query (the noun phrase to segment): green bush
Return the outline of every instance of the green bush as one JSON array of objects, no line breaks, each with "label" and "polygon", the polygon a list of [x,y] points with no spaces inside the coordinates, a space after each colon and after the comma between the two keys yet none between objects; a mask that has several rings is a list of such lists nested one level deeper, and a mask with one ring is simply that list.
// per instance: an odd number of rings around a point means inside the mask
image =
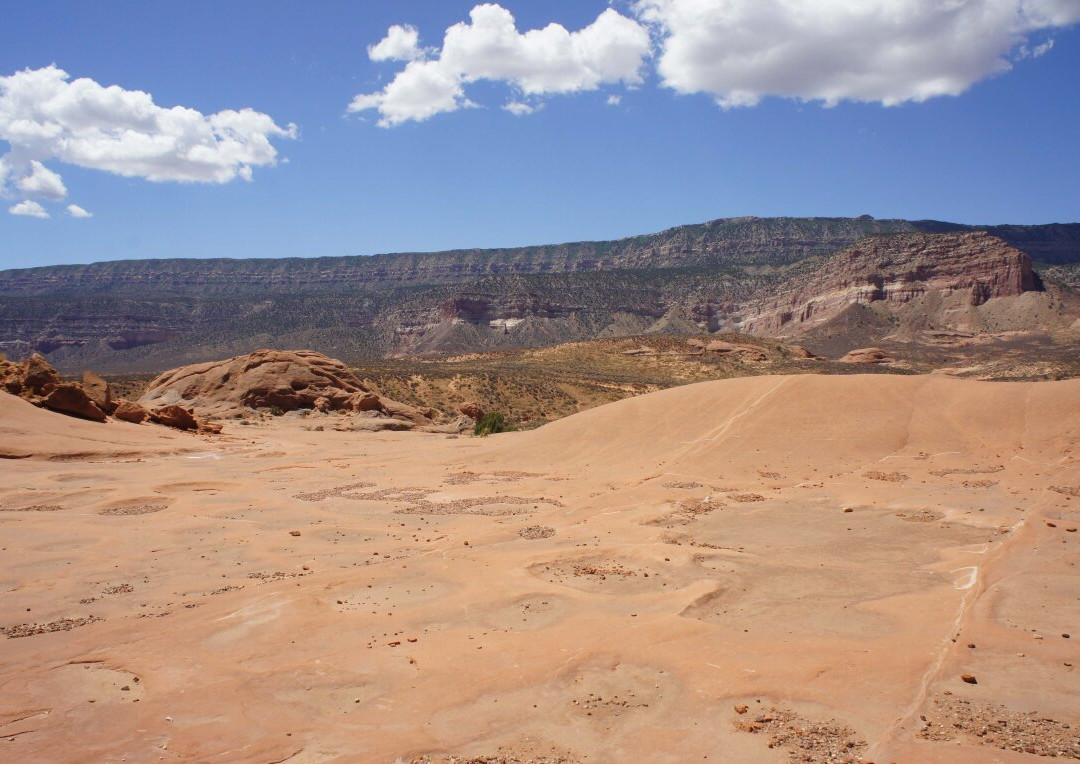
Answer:
[{"label": "green bush", "polygon": [[502,413],[498,412],[490,412],[483,415],[477,422],[474,428],[474,435],[481,436],[497,433],[513,431],[518,429],[513,423],[506,419]]},{"label": "green bush", "polygon": [[280,406],[274,405],[269,408],[269,413],[274,416],[277,417],[283,416],[285,412]]}]

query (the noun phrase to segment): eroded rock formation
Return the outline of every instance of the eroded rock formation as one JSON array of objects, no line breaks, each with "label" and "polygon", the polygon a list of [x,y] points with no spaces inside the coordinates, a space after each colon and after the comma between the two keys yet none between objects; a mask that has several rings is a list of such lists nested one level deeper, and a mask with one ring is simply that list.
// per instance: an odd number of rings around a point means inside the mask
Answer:
[{"label": "eroded rock formation", "polygon": [[165,372],[152,381],[139,403],[150,411],[152,416],[166,407],[178,405],[189,407],[199,416],[237,416],[259,409],[338,411],[374,411],[418,425],[431,424],[431,413],[381,396],[370,390],[342,362],[312,351],[259,350],[252,353],[220,361],[187,366]]}]

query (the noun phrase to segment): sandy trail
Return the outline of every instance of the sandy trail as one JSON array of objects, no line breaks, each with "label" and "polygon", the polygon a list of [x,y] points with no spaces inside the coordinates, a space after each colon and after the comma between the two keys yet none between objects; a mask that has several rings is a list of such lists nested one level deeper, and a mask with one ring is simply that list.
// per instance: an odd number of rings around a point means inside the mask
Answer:
[{"label": "sandy trail", "polygon": [[230,426],[215,440],[132,425],[82,423],[0,398],[6,453],[0,503],[0,759],[14,761],[404,761],[501,755],[505,761],[909,761],[1039,761],[1048,753],[1080,757],[1080,679],[1076,675],[1080,501],[1080,383],[986,384],[935,377],[804,377],[736,379],[673,389],[595,409],[533,431],[477,439],[413,433],[314,432],[303,419],[261,427]]}]

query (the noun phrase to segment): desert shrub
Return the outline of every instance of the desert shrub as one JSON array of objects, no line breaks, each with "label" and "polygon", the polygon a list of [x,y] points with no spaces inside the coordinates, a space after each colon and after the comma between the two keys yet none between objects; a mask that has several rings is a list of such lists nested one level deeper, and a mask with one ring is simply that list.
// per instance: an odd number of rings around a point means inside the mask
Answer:
[{"label": "desert shrub", "polygon": [[474,435],[481,436],[485,436],[491,434],[511,431],[515,431],[518,428],[511,422],[500,412],[490,412],[485,414],[477,422],[474,428]]},{"label": "desert shrub", "polygon": [[280,406],[274,405],[269,408],[269,413],[274,416],[279,417],[284,415],[284,410]]}]

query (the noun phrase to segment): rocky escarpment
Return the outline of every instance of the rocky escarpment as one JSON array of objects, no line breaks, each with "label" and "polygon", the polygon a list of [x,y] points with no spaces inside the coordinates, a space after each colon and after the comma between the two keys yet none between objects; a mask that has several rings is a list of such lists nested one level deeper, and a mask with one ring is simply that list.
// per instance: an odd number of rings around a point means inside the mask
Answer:
[{"label": "rocky escarpment", "polygon": [[839,250],[868,236],[909,232],[949,233],[982,229],[1029,253],[1056,263],[1080,262],[1080,224],[1059,224],[1042,226],[969,226],[935,221],[879,220],[865,216],[858,218],[725,218],[612,241],[591,241],[502,249],[471,249],[424,253],[403,253],[366,256],[266,259],[178,259],[118,261],[0,271],[0,295],[103,295],[136,297],[233,295],[320,294],[397,286],[463,283],[489,276],[569,273],[637,269],[733,266],[779,266]]},{"label": "rocky escarpment", "polygon": [[780,265],[839,249],[868,235],[917,230],[916,224],[901,220],[876,220],[872,218],[769,218],[746,217],[721,219],[613,241],[589,241],[504,249],[470,249],[428,253],[404,253],[363,256],[268,259],[183,259],[124,261],[0,271],[0,294],[100,294],[138,296],[171,294],[223,295],[317,293],[422,284],[461,283],[489,276],[569,273],[645,268],[678,268],[737,264]]},{"label": "rocky escarpment", "polygon": [[797,333],[810,324],[818,324],[834,317],[852,304],[879,304],[888,309],[896,309],[932,294],[945,300],[950,308],[977,307],[993,298],[1012,297],[1041,288],[1029,257],[998,238],[982,232],[952,234],[908,234],[868,238],[818,262],[808,264],[788,278],[781,289],[773,288],[755,296],[742,309],[742,328],[750,333],[779,335]]},{"label": "rocky escarpment", "polygon": [[[889,313],[907,294],[912,314],[922,306],[942,319],[946,314],[925,303],[925,294],[945,294],[938,286],[926,287],[926,278],[943,278],[936,261],[904,274],[906,251],[894,254],[893,261],[829,262],[829,254],[882,234],[929,230],[942,231],[941,248],[971,230],[965,226],[932,222],[863,219],[732,218],[619,240],[512,249],[334,258],[267,260],[184,260],[117,262],[0,272],[0,350],[15,358],[41,351],[64,372],[91,367],[107,372],[147,371],[247,353],[256,347],[306,347],[351,361],[390,355],[455,353],[649,333],[800,330],[829,320],[835,305],[886,307],[884,314],[848,316],[862,327],[861,344],[872,344],[892,319]],[[1080,261],[1080,225],[999,227],[1010,243],[1059,259]],[[880,285],[871,273],[849,293],[824,271],[866,273],[881,266]],[[984,301],[1003,291],[992,279],[970,285]],[[1025,328],[1034,322],[997,319],[994,330]],[[967,311],[969,328],[978,332],[982,324]],[[884,251],[896,243],[868,244]],[[1056,303],[1039,314],[1052,317]]]}]

